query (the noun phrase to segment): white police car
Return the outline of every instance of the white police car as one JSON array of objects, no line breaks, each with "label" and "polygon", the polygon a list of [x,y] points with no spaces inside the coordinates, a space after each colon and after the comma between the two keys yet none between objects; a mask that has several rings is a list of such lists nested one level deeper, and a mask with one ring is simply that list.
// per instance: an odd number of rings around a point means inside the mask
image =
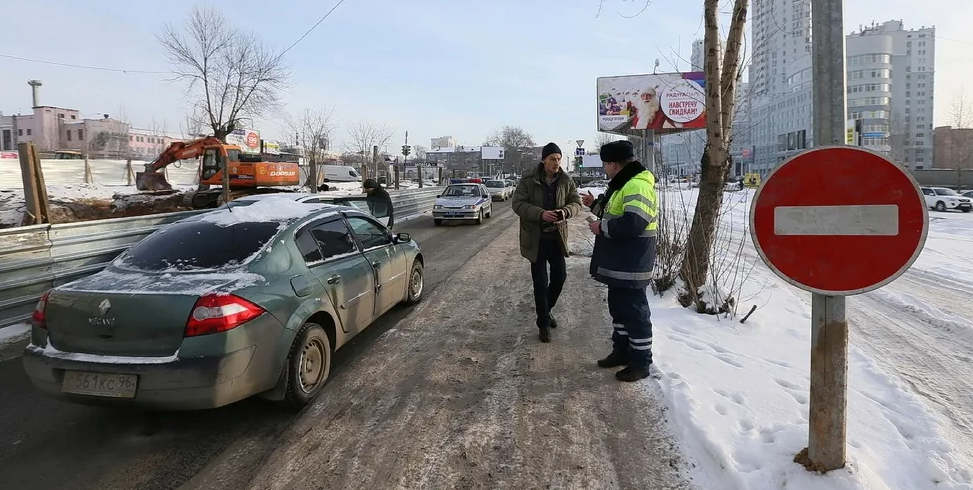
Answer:
[{"label": "white police car", "polygon": [[439,226],[446,220],[474,220],[477,225],[482,224],[483,220],[492,216],[492,201],[491,194],[480,179],[453,180],[437,198],[433,207],[433,216],[435,225]]}]

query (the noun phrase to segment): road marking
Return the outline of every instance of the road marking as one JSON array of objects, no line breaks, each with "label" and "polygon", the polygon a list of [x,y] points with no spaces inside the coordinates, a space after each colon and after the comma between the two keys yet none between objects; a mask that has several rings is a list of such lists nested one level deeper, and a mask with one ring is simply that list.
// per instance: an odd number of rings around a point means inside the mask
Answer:
[{"label": "road marking", "polygon": [[795,236],[808,235],[831,236],[895,236],[899,234],[898,205],[846,205],[844,206],[779,206],[774,209],[774,226],[776,235],[790,235]]}]

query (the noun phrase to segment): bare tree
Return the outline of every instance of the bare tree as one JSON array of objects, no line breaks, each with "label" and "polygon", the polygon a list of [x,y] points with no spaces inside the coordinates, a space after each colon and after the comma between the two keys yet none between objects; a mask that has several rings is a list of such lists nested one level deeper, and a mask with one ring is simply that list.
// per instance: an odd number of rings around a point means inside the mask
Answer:
[{"label": "bare tree", "polygon": [[201,137],[204,135],[204,128],[207,126],[206,121],[207,117],[199,113],[198,109],[185,115],[183,121],[179,124],[179,128],[181,136],[186,139],[193,139]]},{"label": "bare tree", "polygon": [[965,93],[965,89],[961,89],[955,96],[950,104],[949,111],[949,123],[955,128],[969,128],[973,123],[973,106],[967,99]]},{"label": "bare tree", "polygon": [[306,109],[300,117],[289,121],[289,126],[296,136],[298,145],[303,149],[303,154],[309,169],[308,178],[305,185],[311,188],[311,192],[318,192],[318,166],[326,157],[325,152],[330,149],[334,127],[332,120],[334,108],[328,110],[314,109]]},{"label": "bare tree", "polygon": [[736,87],[740,77],[741,48],[748,9],[748,0],[734,0],[725,52],[721,50],[719,18],[719,0],[704,0],[704,44],[706,91],[707,139],[701,162],[699,193],[680,274],[685,281],[689,300],[697,303],[700,287],[706,284],[710,266],[716,227],[723,198],[723,189],[730,170],[731,162],[729,151],[732,136],[731,132],[736,99]]},{"label": "bare tree", "polygon": [[599,151],[602,146],[606,144],[611,142],[620,140],[626,138],[609,133],[603,132],[599,132],[595,140],[596,151]]},{"label": "bare tree", "polygon": [[414,156],[414,160],[417,162],[423,162],[426,160],[426,156],[427,150],[423,145],[413,145],[412,152]]},{"label": "bare tree", "polygon": [[234,27],[218,10],[198,6],[193,9],[181,31],[169,23],[158,37],[171,63],[175,79],[188,82],[187,96],[199,114],[203,115],[214,136],[222,140],[239,125],[279,106],[281,90],[288,84],[289,72],[281,54],[267,45],[253,32]]},{"label": "bare tree", "polygon": [[536,145],[531,134],[519,127],[509,126],[504,126],[490,135],[485,143],[486,146],[498,146],[504,148],[504,155],[502,173],[506,173],[519,167],[522,174],[524,170],[525,155]]},{"label": "bare tree", "polygon": [[393,130],[387,125],[378,125],[363,120],[359,120],[348,127],[348,133],[352,140],[346,144],[346,150],[362,156],[362,172],[364,177],[368,176],[368,167],[370,163],[373,168],[373,176],[377,168],[377,162],[373,161],[372,152],[375,146],[383,147],[390,141],[393,135]]}]

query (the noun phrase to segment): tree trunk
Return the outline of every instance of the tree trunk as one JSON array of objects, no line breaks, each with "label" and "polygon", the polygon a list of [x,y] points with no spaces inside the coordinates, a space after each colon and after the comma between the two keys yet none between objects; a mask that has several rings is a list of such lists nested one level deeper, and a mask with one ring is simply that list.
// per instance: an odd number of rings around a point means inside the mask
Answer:
[{"label": "tree trunk", "polygon": [[735,89],[738,78],[740,51],[747,12],[748,0],[735,0],[727,42],[725,57],[721,58],[718,17],[719,0],[705,0],[704,7],[705,32],[704,37],[706,89],[707,140],[701,164],[699,193],[680,274],[686,284],[687,291],[694,301],[699,287],[705,284],[709,272],[714,236],[721,209],[729,161],[729,146],[732,129]]}]

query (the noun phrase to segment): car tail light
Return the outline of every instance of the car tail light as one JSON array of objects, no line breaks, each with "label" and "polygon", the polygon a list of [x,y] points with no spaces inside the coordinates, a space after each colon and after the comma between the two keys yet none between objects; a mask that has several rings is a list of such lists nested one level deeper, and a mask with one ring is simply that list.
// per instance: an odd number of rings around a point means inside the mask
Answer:
[{"label": "car tail light", "polygon": [[265,310],[258,306],[240,297],[230,294],[211,293],[201,297],[196,301],[185,328],[185,336],[190,337],[210,334],[227,331],[237,327],[263,314]]},{"label": "car tail light", "polygon": [[46,321],[46,308],[49,296],[49,291],[44,293],[38,302],[32,314],[31,322],[33,326],[45,329],[47,328]]}]

